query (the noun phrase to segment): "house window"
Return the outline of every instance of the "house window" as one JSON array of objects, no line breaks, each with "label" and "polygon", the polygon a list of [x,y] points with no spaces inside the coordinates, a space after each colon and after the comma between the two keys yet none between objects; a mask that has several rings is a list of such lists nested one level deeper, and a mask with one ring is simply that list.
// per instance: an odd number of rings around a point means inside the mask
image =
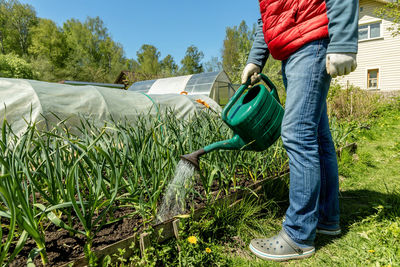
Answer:
[{"label": "house window", "polygon": [[367,71],[369,72],[368,73],[367,78],[368,79],[367,84],[367,88],[370,89],[377,89],[378,87],[379,73],[379,69],[371,69]]},{"label": "house window", "polygon": [[358,36],[359,40],[365,40],[370,39],[377,38],[381,37],[381,22],[375,22],[377,23],[373,23],[362,25],[359,26],[359,32]]}]

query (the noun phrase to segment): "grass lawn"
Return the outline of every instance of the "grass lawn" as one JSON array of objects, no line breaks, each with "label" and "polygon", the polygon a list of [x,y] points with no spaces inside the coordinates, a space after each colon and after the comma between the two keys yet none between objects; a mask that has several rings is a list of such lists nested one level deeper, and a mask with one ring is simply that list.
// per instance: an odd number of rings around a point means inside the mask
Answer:
[{"label": "grass lawn", "polygon": [[[328,238],[317,234],[316,243],[316,254],[308,259],[283,263],[278,263],[263,261],[252,255],[244,244],[240,246],[229,242],[225,247],[229,251],[226,256],[232,260],[232,266],[277,266],[281,265],[288,266],[400,266],[400,110],[386,110],[369,122],[368,126],[355,130],[352,139],[359,145],[355,154],[344,152],[339,160],[341,224],[343,233],[338,238]],[[259,232],[255,235],[273,235],[279,230],[284,211],[281,211],[271,219],[264,218],[257,220],[260,229],[265,229],[264,233]]]}]

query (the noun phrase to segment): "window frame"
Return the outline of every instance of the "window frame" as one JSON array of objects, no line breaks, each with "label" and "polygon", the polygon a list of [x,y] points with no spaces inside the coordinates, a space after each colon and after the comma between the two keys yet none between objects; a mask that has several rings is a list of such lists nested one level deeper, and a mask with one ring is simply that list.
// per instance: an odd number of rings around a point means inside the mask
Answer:
[{"label": "window frame", "polygon": [[[370,67],[366,68],[366,87],[364,87],[368,90],[380,90],[381,80],[381,68],[378,66],[373,66],[375,67]],[[376,80],[377,86],[375,87],[369,87],[369,83],[370,79],[369,77],[370,75],[370,71],[375,71],[373,70],[377,70],[377,76]]]},{"label": "window frame", "polygon": [[[360,39],[357,41],[362,42],[374,40],[379,40],[384,38],[383,35],[383,24],[382,20],[374,20],[372,21],[367,21],[359,23],[359,27],[363,26],[367,26],[367,35],[368,35],[366,39]],[[380,35],[377,37],[370,37],[371,35],[371,25],[373,25],[374,24],[379,24],[379,31]],[[358,31],[358,35],[360,30],[360,28]]]}]

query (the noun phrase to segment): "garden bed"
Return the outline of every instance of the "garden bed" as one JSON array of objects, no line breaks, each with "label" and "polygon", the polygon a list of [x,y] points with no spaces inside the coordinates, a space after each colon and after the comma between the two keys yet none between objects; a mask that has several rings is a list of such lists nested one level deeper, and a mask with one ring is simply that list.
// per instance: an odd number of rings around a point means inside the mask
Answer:
[{"label": "garden bed", "polygon": [[[21,136],[15,136],[6,121],[2,126],[0,142],[0,213],[2,228],[0,264],[18,266],[26,264],[26,260],[33,258],[36,265],[59,265],[84,255],[89,259],[93,259],[98,250],[130,237],[135,233],[142,233],[158,215],[157,213],[170,180],[174,177],[175,168],[181,155],[208,144],[232,137],[232,133],[215,114],[202,113],[188,121],[179,121],[174,116],[166,114],[161,122],[159,118],[144,118],[135,125],[117,124],[109,124],[99,129],[91,126],[86,120],[79,129],[80,135],[73,135],[61,124],[52,130],[44,132],[39,130],[33,125],[29,126],[27,132]],[[263,153],[247,151],[234,151],[214,152],[203,156],[200,162],[200,171],[196,175],[196,184],[190,187],[188,200],[192,210],[198,209],[205,205],[242,189],[251,187],[253,182],[280,172],[288,165],[284,150],[279,142]]]},{"label": "garden bed", "polygon": [[[116,219],[121,218],[110,225],[105,225],[97,235],[93,242],[93,249],[97,258],[101,261],[104,256],[118,253],[118,249],[125,249],[124,257],[129,257],[133,252],[132,244],[143,249],[146,247],[150,239],[162,242],[178,235],[177,226],[177,219],[172,219],[161,223],[155,224],[147,223],[147,227],[139,216],[129,216],[134,210],[119,208],[114,213]],[[46,240],[46,250],[50,266],[87,266],[87,260],[84,254],[84,250],[85,238],[81,236],[71,236],[67,230],[59,229],[51,223],[46,230],[45,234]],[[239,185],[245,189],[235,190],[231,189],[228,195],[221,197],[212,203],[217,204],[222,201],[233,203],[247,195],[259,192],[266,181],[271,179],[278,178],[286,174],[286,171],[276,176],[264,179],[259,181],[243,180],[243,184]],[[30,252],[35,246],[34,241],[28,241],[24,248],[10,266],[21,266],[26,264]],[[192,207],[192,219],[199,219],[204,210],[206,203],[197,198]],[[35,266],[43,266],[39,256],[34,260]],[[151,225],[151,234],[145,231]]]}]

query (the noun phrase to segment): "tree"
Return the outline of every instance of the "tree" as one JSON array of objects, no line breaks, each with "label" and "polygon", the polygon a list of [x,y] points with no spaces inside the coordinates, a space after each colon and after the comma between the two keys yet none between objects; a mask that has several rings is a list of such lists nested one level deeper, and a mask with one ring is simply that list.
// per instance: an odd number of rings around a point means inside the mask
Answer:
[{"label": "tree", "polygon": [[0,0],[0,48],[1,54],[5,54],[4,42],[5,34],[7,23],[7,18],[6,13],[7,15],[7,10],[5,5],[5,1],[4,0]]},{"label": "tree", "polygon": [[63,29],[68,51],[68,56],[64,76],[69,79],[77,80],[103,82],[112,82],[116,76],[122,69],[126,69],[127,63],[122,46],[112,40],[108,33],[108,29],[104,25],[102,21],[99,17],[93,18],[89,18],[83,23],[74,19],[69,20],[63,24]]},{"label": "tree", "polygon": [[254,25],[252,30],[249,30],[247,25],[246,25],[245,21],[242,21],[239,26],[229,27],[226,28],[226,36],[223,43],[223,48],[222,52],[223,62],[222,61],[223,68],[231,79],[233,83],[240,83],[241,72],[245,65],[246,64],[247,58],[254,40],[255,27]]},{"label": "tree", "polygon": [[121,44],[115,42],[108,36],[99,44],[99,48],[100,56],[99,60],[100,66],[107,73],[108,81],[112,82],[115,78],[120,72],[121,70],[126,69],[126,66],[128,66],[128,62],[124,56],[124,52],[123,48]]},{"label": "tree", "polygon": [[159,63],[160,53],[155,46],[147,44],[143,44],[137,53],[137,60],[139,64],[139,73],[138,73],[142,78],[143,79],[149,79],[156,78],[159,74],[161,70],[161,65],[160,61]]},{"label": "tree", "polygon": [[[242,21],[239,26],[227,27],[226,32],[226,36],[223,45],[223,68],[227,73],[233,83],[240,84],[241,82],[241,74],[247,62],[249,52],[250,52],[254,39],[256,26],[254,24],[252,30],[249,29],[244,21]],[[282,97],[285,93],[281,72],[281,62],[270,57],[269,58],[262,72],[266,74],[270,78],[277,88]]]},{"label": "tree", "polygon": [[68,20],[60,29],[53,21],[46,19],[38,19],[32,5],[22,4],[17,0],[0,0],[0,54],[12,53],[29,61],[34,68],[39,71],[39,78],[50,81],[65,79],[102,82],[112,82],[122,69],[127,69],[128,63],[125,57],[122,45],[113,41],[100,17],[92,18],[88,17],[84,23],[74,19]]},{"label": "tree", "polygon": [[203,72],[203,65],[201,64],[201,60],[202,60],[204,56],[202,52],[198,50],[197,46],[192,45],[187,48],[185,56],[181,61],[182,66],[179,72],[183,75],[194,74]]},{"label": "tree", "polygon": [[28,48],[30,44],[31,36],[31,30],[38,22],[34,8],[30,5],[26,4],[22,4],[16,0],[2,0],[0,3],[0,36],[1,50],[3,54],[13,52],[21,56],[24,55],[28,55]]},{"label": "tree", "polygon": [[66,61],[66,69],[65,67],[64,72],[65,79],[78,80],[82,80],[91,81],[89,67],[93,61],[90,54],[90,43],[91,34],[88,28],[82,23],[78,20],[74,19],[71,19],[66,21],[63,25],[63,31],[66,39],[66,43],[68,51],[68,57]]},{"label": "tree", "polygon": [[127,59],[127,63],[128,69],[132,70],[135,73],[139,72],[140,65],[139,64],[135,59]]},{"label": "tree", "polygon": [[44,19],[39,19],[38,25],[32,28],[32,43],[28,50],[30,54],[37,58],[42,58],[49,61],[53,65],[56,67],[63,67],[65,62],[64,61],[68,55],[67,47],[65,44],[65,36],[61,30],[56,25],[52,20]]},{"label": "tree", "polygon": [[383,7],[379,9],[376,11],[377,15],[383,19],[384,18],[391,20],[393,22],[392,26],[388,28],[392,33],[393,36],[396,36],[400,34],[400,3],[398,2],[393,2],[387,4]]},{"label": "tree", "polygon": [[223,69],[221,60],[220,62],[218,58],[219,57],[212,57],[209,61],[204,64],[205,70],[208,72],[214,72],[221,71]]},{"label": "tree", "polygon": [[178,70],[178,66],[171,55],[167,55],[161,62],[161,75],[164,77],[169,77],[174,76],[177,74]]}]

